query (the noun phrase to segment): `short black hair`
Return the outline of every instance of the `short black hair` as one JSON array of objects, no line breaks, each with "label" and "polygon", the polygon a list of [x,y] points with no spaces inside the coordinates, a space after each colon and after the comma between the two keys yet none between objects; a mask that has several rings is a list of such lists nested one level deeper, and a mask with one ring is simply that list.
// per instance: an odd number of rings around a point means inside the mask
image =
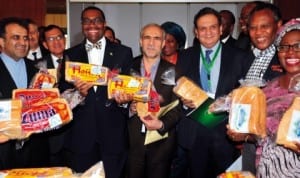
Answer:
[{"label": "short black hair", "polygon": [[83,15],[86,11],[91,10],[95,10],[99,12],[100,12],[100,13],[102,16],[104,21],[106,21],[106,19],[103,11],[99,8],[95,6],[89,6],[87,7],[82,11],[81,16],[81,20],[83,20]]},{"label": "short black hair", "polygon": [[281,20],[282,20],[282,16],[279,8],[276,6],[270,3],[264,2],[260,2],[260,4],[259,2],[250,13],[249,16],[249,22],[251,18],[252,19],[254,13],[258,11],[266,10],[270,10],[272,12],[274,20],[277,22]]},{"label": "short black hair", "polygon": [[17,17],[6,17],[8,18],[4,18],[0,20],[0,37],[3,38],[5,37],[6,31],[6,27],[11,24],[15,24],[19,25],[24,28],[28,31],[28,24],[25,19]]},{"label": "short black hair", "polygon": [[234,25],[235,23],[235,17],[233,13],[229,10],[222,10],[221,9],[220,14],[223,13],[225,13],[229,14],[230,19],[228,20],[230,20],[230,24]]},{"label": "short black hair", "polygon": [[219,25],[221,25],[221,17],[219,13],[219,12],[212,8],[208,7],[203,7],[205,8],[200,9],[196,15],[194,17],[194,28],[197,29],[197,20],[201,17],[205,15],[211,14],[212,15],[216,16],[216,17],[218,21]]},{"label": "short black hair", "polygon": [[52,24],[51,24],[47,26],[43,29],[43,34],[42,32],[41,37],[42,41],[46,41],[45,33],[53,29],[57,29],[62,33],[63,37],[65,34],[64,30],[60,27],[56,25]]},{"label": "short black hair", "polygon": [[113,37],[115,38],[115,33],[113,29],[109,26],[105,26],[105,31],[107,31],[107,30],[112,32]]}]

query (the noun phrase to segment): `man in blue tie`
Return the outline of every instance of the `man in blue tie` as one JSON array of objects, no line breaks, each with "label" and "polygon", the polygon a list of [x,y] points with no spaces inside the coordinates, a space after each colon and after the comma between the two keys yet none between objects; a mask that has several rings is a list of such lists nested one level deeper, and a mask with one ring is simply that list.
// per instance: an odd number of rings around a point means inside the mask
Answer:
[{"label": "man in blue tie", "polygon": [[[239,85],[238,80],[244,76],[247,68],[243,63],[246,59],[248,55],[245,53],[228,45],[222,45],[220,38],[222,30],[221,22],[221,18],[218,12],[211,8],[206,7],[200,10],[194,17],[194,27],[196,36],[200,43],[200,47],[198,46],[191,47],[183,51],[179,58],[177,65],[178,69],[183,72],[183,74],[191,79],[198,84],[201,89],[205,91],[214,99],[227,94],[233,89]],[[227,115],[221,123],[211,128],[193,120],[188,116],[180,121],[178,128],[179,147],[186,151],[190,174],[192,178],[214,178],[219,174],[225,171],[234,161],[238,157],[239,153],[234,144],[227,138],[226,133]],[[187,113],[196,107],[188,100],[182,100]]]}]

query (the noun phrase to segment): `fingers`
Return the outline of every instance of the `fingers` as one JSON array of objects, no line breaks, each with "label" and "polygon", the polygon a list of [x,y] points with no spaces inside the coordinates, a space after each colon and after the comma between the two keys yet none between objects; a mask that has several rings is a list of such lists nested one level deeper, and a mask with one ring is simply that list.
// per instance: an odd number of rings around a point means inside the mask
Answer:
[{"label": "fingers", "polygon": [[133,94],[119,93],[114,96],[114,97],[117,103],[121,104],[126,103],[127,103],[133,100]]},{"label": "fingers", "polygon": [[84,96],[86,96],[88,94],[88,90],[93,86],[94,86],[92,83],[83,81],[81,80],[76,79],[74,82],[74,85],[77,90]]}]

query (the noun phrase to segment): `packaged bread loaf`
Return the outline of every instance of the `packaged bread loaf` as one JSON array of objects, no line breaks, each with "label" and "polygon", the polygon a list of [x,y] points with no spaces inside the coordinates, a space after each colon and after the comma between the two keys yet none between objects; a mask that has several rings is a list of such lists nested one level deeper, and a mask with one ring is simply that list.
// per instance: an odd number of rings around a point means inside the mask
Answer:
[{"label": "packaged bread loaf", "polygon": [[36,103],[41,102],[46,103],[54,99],[59,98],[60,94],[58,89],[56,88],[51,88],[47,89],[17,89],[13,90],[12,97],[14,99],[18,99],[22,100],[24,108],[29,107],[33,104]]},{"label": "packaged bread loaf", "polygon": [[233,90],[232,95],[232,101],[229,116],[229,127],[233,130],[240,133],[249,133],[254,134],[261,137],[266,137],[266,99],[265,95],[261,89],[257,87],[251,86],[243,86]]},{"label": "packaged bread loaf", "polygon": [[107,85],[107,78],[109,69],[105,67],[99,65],[91,64],[76,62],[66,61],[65,66],[65,80],[71,82],[72,82],[76,79],[79,79],[84,81],[93,83],[95,85]]},{"label": "packaged bread loaf", "polygon": [[52,167],[50,168],[26,168],[18,169],[4,170],[0,171],[0,177],[3,178],[71,178],[73,177],[71,169],[66,167]]},{"label": "packaged bread loaf", "polygon": [[40,72],[36,74],[35,75],[31,82],[30,88],[40,89],[47,88],[53,88],[56,82],[56,76],[54,76],[50,74],[44,72]]},{"label": "packaged bread loaf", "polygon": [[208,99],[208,95],[202,90],[198,87],[199,86],[189,79],[187,77],[183,76],[178,79],[176,83],[177,83],[175,87],[173,88],[173,92],[177,95],[185,99],[193,101],[193,104],[197,107],[195,108],[199,107],[202,103]]},{"label": "packaged bread loaf", "polygon": [[113,97],[119,93],[121,93],[132,94],[134,98],[132,98],[136,101],[147,102],[149,98],[149,95],[151,87],[151,82],[149,79],[142,77],[138,77],[123,75],[116,75],[108,80],[108,85],[107,90],[108,88],[108,98],[110,99],[115,98]]},{"label": "packaged bread loaf", "polygon": [[66,124],[71,121],[73,117],[70,109],[66,100],[64,99],[58,98],[50,101],[46,103],[37,103],[33,104],[28,108],[24,108],[22,111],[22,127],[23,133],[27,136],[31,135],[33,133],[38,133],[58,128]]},{"label": "packaged bread loaf", "polygon": [[284,146],[296,151],[298,150],[297,145],[296,147],[295,142],[300,142],[300,97],[295,97],[292,104],[289,108],[284,114],[280,122],[277,133],[276,143]]},{"label": "packaged bread loaf", "polygon": [[20,100],[4,100],[0,101],[0,138],[1,142],[3,142],[10,139],[15,139],[22,138],[21,116],[22,106],[22,101]]}]

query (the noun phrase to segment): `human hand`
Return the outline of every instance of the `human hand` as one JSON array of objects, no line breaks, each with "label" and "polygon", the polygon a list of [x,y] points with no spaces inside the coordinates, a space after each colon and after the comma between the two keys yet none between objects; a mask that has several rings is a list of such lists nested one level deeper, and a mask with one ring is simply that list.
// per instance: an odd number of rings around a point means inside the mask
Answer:
[{"label": "human hand", "polygon": [[150,114],[144,117],[140,117],[140,119],[144,124],[148,131],[149,130],[157,130],[162,128],[163,126],[163,122],[153,115]]},{"label": "human hand", "polygon": [[87,96],[88,92],[89,89],[94,86],[92,83],[83,81],[84,80],[76,79],[75,79],[74,83],[73,83],[75,87],[80,93],[82,96]]},{"label": "human hand", "polygon": [[225,126],[227,127],[227,134],[229,138],[233,141],[238,142],[247,142],[251,135],[247,133],[238,133],[231,129],[230,129],[229,125]]},{"label": "human hand", "polygon": [[133,100],[133,94],[119,93],[118,93],[115,95],[114,96],[115,101],[119,104],[122,104],[127,103]]},{"label": "human hand", "polygon": [[193,109],[193,108],[197,108],[196,107],[192,100],[188,100],[188,99],[181,98],[182,103],[186,106]]}]

